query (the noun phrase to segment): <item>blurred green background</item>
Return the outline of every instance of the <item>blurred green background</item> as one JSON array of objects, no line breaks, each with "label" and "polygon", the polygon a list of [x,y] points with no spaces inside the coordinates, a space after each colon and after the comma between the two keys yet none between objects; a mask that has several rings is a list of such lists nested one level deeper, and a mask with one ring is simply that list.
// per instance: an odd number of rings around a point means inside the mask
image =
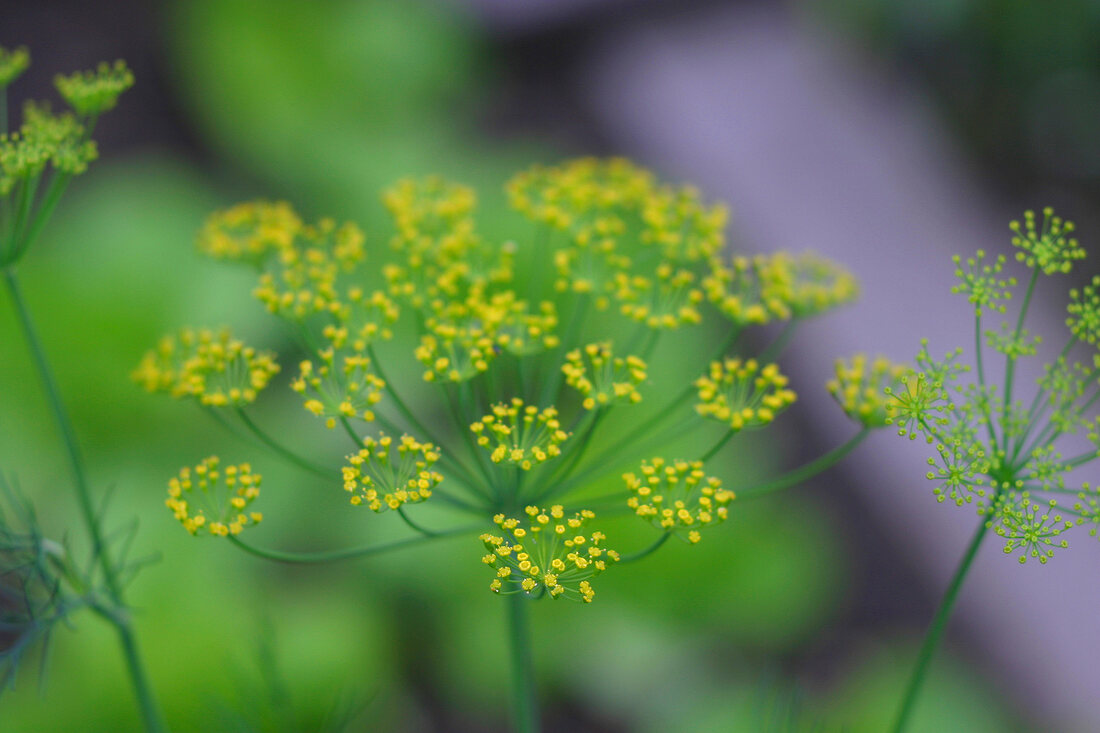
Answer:
[{"label": "blurred green background", "polygon": [[[196,256],[192,238],[208,212],[249,197],[287,198],[307,216],[350,217],[365,226],[370,246],[383,246],[390,233],[378,196],[381,188],[402,176],[438,172],[478,188],[483,231],[497,237],[523,236],[530,227],[504,208],[502,186],[511,173],[534,162],[615,149],[613,142],[508,122],[514,51],[451,6],[401,0],[317,3],[200,0],[154,7],[121,5],[86,26],[89,10],[72,3],[20,16],[29,37],[0,37],[4,45],[30,44],[36,67],[13,94],[46,95],[51,74],[133,52],[138,87],[102,125],[103,159],[75,185],[37,249],[21,267],[26,291],[76,424],[97,489],[117,487],[110,514],[120,523],[140,517],[139,550],[163,555],[129,591],[148,667],[170,725],[176,730],[319,731],[351,709],[350,731],[493,731],[506,729],[508,680],[503,603],[487,591],[479,544],[466,538],[326,568],[286,568],[244,555],[223,542],[191,540],[163,508],[165,482],[179,467],[216,452],[228,461],[252,460],[265,475],[264,524],[249,535],[258,545],[304,550],[346,546],[405,533],[396,518],[349,511],[343,494],[237,441],[192,407],[143,394],[127,375],[160,334],[183,325],[228,325],[257,344],[293,355],[288,335],[250,298],[251,277]],[[901,622],[858,628],[867,565],[859,536],[875,532],[806,488],[737,508],[727,525],[696,547],[674,545],[638,566],[602,577],[595,605],[542,603],[534,613],[535,651],[548,731],[786,731],[823,720],[830,730],[880,731],[891,714],[914,650],[916,630]],[[112,731],[137,729],[137,716],[112,633],[86,613],[56,636],[41,687],[32,667],[0,701],[0,731]],[[82,543],[66,465],[7,301],[0,308],[0,469],[18,476],[50,534]],[[967,25],[966,3],[937,2],[938,15],[924,13],[924,3],[833,3],[811,8],[902,57],[952,33],[990,38],[954,67],[1014,77],[1035,74],[1011,41],[1028,18],[1013,2],[986,2],[986,13],[1015,9],[1023,16],[996,31]],[[1027,730],[1026,716],[998,699],[996,681],[954,647],[942,655],[910,730]],[[336,461],[344,447],[301,411],[284,371],[260,411],[272,431]],[[749,440],[723,471],[738,483],[829,442],[794,428],[782,443]],[[982,157],[1019,144],[1027,129],[989,139],[981,115],[1011,115],[1017,101],[1005,94],[978,108],[952,107],[947,75],[943,98]],[[1097,14],[1081,6],[1078,23],[1058,33],[1066,54],[1096,54]],[[686,354],[703,351],[710,334],[701,332],[695,349],[664,353],[655,370],[698,369]],[[142,36],[112,48],[111,22],[129,11]],[[1094,180],[1060,168],[1055,180],[1088,198]],[[623,549],[645,546],[645,528],[614,525]],[[1033,186],[1049,170],[1023,162],[1013,174]],[[449,521],[442,510],[424,508],[425,523]],[[906,12],[939,24],[914,26]],[[1071,82],[1098,89],[1095,78]]]}]

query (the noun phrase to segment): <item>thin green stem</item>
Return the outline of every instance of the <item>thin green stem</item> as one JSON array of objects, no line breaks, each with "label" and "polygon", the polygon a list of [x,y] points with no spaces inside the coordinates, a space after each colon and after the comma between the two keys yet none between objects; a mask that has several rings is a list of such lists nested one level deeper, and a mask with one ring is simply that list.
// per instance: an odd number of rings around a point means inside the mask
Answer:
[{"label": "thin green stem", "polygon": [[963,583],[988,529],[987,521],[983,518],[972,539],[951,581],[926,633],[893,727],[893,733],[903,733],[915,702],[920,692],[926,677],[929,665],[944,632]]},{"label": "thin green stem", "polygon": [[26,234],[22,236],[18,246],[14,251],[12,261],[18,261],[29,248],[33,245],[52,216],[53,212],[72,178],[72,174],[65,172],[55,172],[45,193],[41,204]]},{"label": "thin green stem", "polygon": [[508,595],[508,621],[511,665],[512,669],[511,683],[514,730],[518,733],[537,733],[540,729],[540,723],[535,682],[528,605],[529,601],[522,592]]},{"label": "thin green stem", "polygon": [[35,365],[45,389],[50,408],[62,438],[72,473],[81,515],[92,542],[93,561],[98,561],[113,609],[112,615],[142,715],[146,731],[157,732],[164,730],[162,719],[150,687],[125,610],[122,589],[118,579],[117,570],[110,558],[91,497],[90,488],[75,431],[63,402],[53,373],[23,297],[13,268],[9,267],[4,270],[5,280]]},{"label": "thin green stem", "polygon": [[793,318],[786,322],[783,328],[775,338],[757,357],[757,361],[762,364],[772,363],[783,352],[793,336],[799,322],[798,318]]},{"label": "thin green stem", "polygon": [[434,537],[439,533],[428,529],[418,524],[409,518],[405,510],[405,506],[398,506],[397,512],[406,525],[421,534],[427,537]]},{"label": "thin green stem", "polygon": [[862,430],[842,445],[804,465],[767,482],[756,486],[737,490],[738,499],[757,498],[801,483],[833,466],[855,449],[867,436],[870,432],[870,428],[864,427]]},{"label": "thin green stem", "polygon": [[672,532],[664,532],[659,539],[643,550],[630,554],[621,556],[617,564],[629,563],[638,561],[648,556],[658,550],[672,536]]},{"label": "thin green stem", "polygon": [[580,426],[579,431],[583,431],[581,435],[576,438],[577,445],[572,447],[571,455],[563,456],[564,461],[551,472],[544,480],[540,481],[533,496],[533,503],[538,504],[545,498],[553,494],[556,482],[563,480],[570,475],[586,452],[591,442],[591,436],[606,411],[603,407],[589,412],[584,416],[587,424]]},{"label": "thin green stem", "polygon": [[[981,325],[981,313],[975,315],[975,355],[980,388],[983,395],[985,394],[986,384],[981,337],[982,330]],[[989,401],[983,398],[982,402],[983,408],[983,412],[989,436],[991,446],[996,446],[998,442],[996,436],[994,422],[990,413]]]},{"label": "thin green stem", "polygon": [[263,549],[247,544],[234,535],[227,536],[231,543],[247,553],[272,561],[291,564],[321,564],[370,556],[425,543],[441,538],[466,534],[483,529],[483,523],[478,525],[437,532],[429,536],[417,536],[380,545],[310,553],[302,553]]},{"label": "thin green stem", "polygon": [[420,432],[422,436],[438,446],[444,445],[433,432],[424,426],[398,394],[391,381],[382,369],[381,362],[376,355],[373,345],[368,345],[368,355],[371,359],[371,363],[379,378],[383,380],[387,394],[391,397],[401,414],[409,421],[410,425]]},{"label": "thin green stem", "polygon": [[331,479],[336,475],[335,471],[329,470],[295,453],[277,441],[259,427],[241,406],[235,410],[242,422],[254,436],[275,453],[291,463],[306,471],[327,479]]},{"label": "thin green stem", "polygon": [[727,431],[725,435],[710,449],[699,459],[701,462],[706,463],[731,440],[737,431],[731,429]]},{"label": "thin green stem", "polygon": [[[1002,425],[1008,426],[1008,415],[1011,408],[1011,402],[1014,382],[1016,355],[1008,355],[1006,359],[1006,366],[1004,386],[1004,398],[1002,408]],[[1018,341],[1039,274],[1040,269],[1035,267],[1029,282],[1014,331],[1013,341]],[[1002,448],[1007,456],[1008,448],[1009,431],[1005,430],[1002,437],[1003,443]]]}]

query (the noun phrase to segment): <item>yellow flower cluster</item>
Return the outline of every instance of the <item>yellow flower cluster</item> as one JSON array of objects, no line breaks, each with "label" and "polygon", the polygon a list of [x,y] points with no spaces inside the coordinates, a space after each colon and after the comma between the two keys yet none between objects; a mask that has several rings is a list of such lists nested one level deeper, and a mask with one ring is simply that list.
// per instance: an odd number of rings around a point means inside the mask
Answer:
[{"label": "yellow flower cluster", "polygon": [[642,233],[643,242],[657,246],[666,260],[677,262],[695,262],[709,259],[720,253],[725,243],[724,233],[729,217],[728,209],[721,205],[709,207],[704,205],[697,190],[691,187],[678,188],[662,188],[647,198],[643,207],[642,216],[647,228]]},{"label": "yellow flower cluster", "polygon": [[299,321],[314,313],[338,314],[344,305],[338,282],[340,274],[351,272],[365,258],[364,233],[355,223],[347,222],[338,226],[333,219],[322,219],[314,226],[303,226],[300,230],[294,246],[280,249],[273,272],[263,272],[254,294],[270,312]]},{"label": "yellow flower cluster", "polygon": [[654,179],[651,173],[622,158],[603,160],[593,158],[581,158],[553,167],[536,166],[515,176],[506,187],[512,207],[532,220],[559,230],[579,230],[603,212],[614,212],[624,209],[637,209],[650,196],[654,186]]},{"label": "yellow flower cluster", "polygon": [[360,287],[349,287],[344,304],[334,313],[337,323],[324,326],[323,335],[336,350],[348,347],[358,353],[363,353],[374,341],[391,339],[393,335],[392,327],[400,315],[400,307],[381,290],[376,290],[367,295]]},{"label": "yellow flower cluster", "polygon": [[251,403],[280,369],[273,354],[259,351],[232,337],[228,329],[213,331],[205,329],[196,330],[187,328],[175,335],[162,338],[157,347],[145,354],[131,377],[150,393],[164,392],[176,398],[193,397],[206,406],[218,407],[230,405],[241,406]]},{"label": "yellow flower cluster", "polygon": [[869,428],[883,427],[889,424],[895,412],[895,404],[886,395],[886,388],[899,389],[903,377],[912,370],[904,365],[897,364],[882,356],[878,356],[872,360],[864,354],[856,354],[849,360],[837,359],[835,363],[835,378],[826,383],[828,391],[850,418]]},{"label": "yellow flower cluster", "polygon": [[584,409],[591,410],[617,403],[637,404],[642,398],[637,388],[647,377],[647,364],[637,356],[615,357],[609,342],[587,344],[583,349],[575,349],[566,354],[566,363],[561,367],[567,384],[582,393]]},{"label": "yellow flower cluster", "polygon": [[506,350],[517,355],[527,355],[558,346],[559,340],[554,330],[559,322],[552,302],[542,302],[538,313],[531,313],[527,302],[516,298],[513,291],[502,291],[486,298],[475,292],[462,300],[443,302],[433,305],[434,311],[424,322],[426,332],[414,354],[427,369],[423,376],[426,381],[442,380],[456,382],[463,381],[488,370],[491,362],[502,351]]},{"label": "yellow flower cluster", "polygon": [[1010,227],[1014,234],[1011,243],[1020,250],[1016,255],[1016,260],[1023,263],[1029,268],[1037,268],[1047,275],[1070,272],[1075,261],[1085,258],[1087,252],[1072,235],[1075,230],[1074,223],[1055,215],[1052,208],[1048,207],[1043,210],[1043,221],[1037,228],[1035,212],[1025,211],[1023,224],[1017,221],[1010,222]]},{"label": "yellow flower cluster", "polygon": [[342,470],[345,490],[352,494],[350,502],[354,505],[365,504],[376,513],[399,508],[405,504],[421,502],[431,497],[433,488],[443,480],[443,476],[431,467],[441,458],[438,450],[432,443],[422,443],[408,435],[403,435],[396,447],[396,458],[393,454],[393,439],[382,432],[378,438],[368,437],[363,440],[364,448],[347,458],[348,464]]},{"label": "yellow flower cluster", "polygon": [[596,515],[587,509],[566,518],[562,505],[555,505],[546,510],[533,506],[526,507],[526,520],[509,518],[502,514],[495,515],[494,521],[502,531],[503,536],[486,533],[479,536],[488,552],[482,559],[484,563],[496,569],[496,576],[489,586],[493,592],[507,594],[521,592],[531,596],[546,592],[554,599],[565,597],[589,603],[595,596],[589,580],[619,560],[619,553],[600,546],[606,537],[598,530],[587,537],[579,532]]},{"label": "yellow flower cluster", "polygon": [[492,407],[492,413],[471,424],[470,429],[477,436],[476,443],[489,450],[492,461],[496,463],[507,462],[514,463],[524,470],[530,470],[534,465],[544,462],[561,454],[560,444],[570,436],[561,428],[556,408],[550,406],[540,411],[535,405],[525,405],[523,399],[515,398],[508,404],[497,404]]},{"label": "yellow flower cluster", "polygon": [[783,410],[795,402],[796,394],[786,386],[788,382],[787,377],[779,372],[777,364],[769,364],[762,367],[753,358],[746,361],[736,358],[711,363],[708,375],[698,378],[695,383],[700,401],[696,407],[698,413],[726,424],[734,431],[767,425]]},{"label": "yellow flower cluster", "polygon": [[738,325],[761,325],[772,321],[815,315],[856,299],[859,285],[852,275],[834,263],[813,253],[794,255],[781,252],[767,256],[762,255],[751,258],[735,257],[728,266],[718,256],[710,259],[711,272],[703,279],[702,287],[709,301],[723,314]]},{"label": "yellow flower cluster", "polygon": [[48,163],[60,171],[73,175],[81,174],[98,155],[97,147],[94,142],[85,138],[85,129],[71,113],[53,115],[46,104],[38,105],[28,102],[24,108],[24,119],[19,131],[0,136],[0,195],[8,195],[18,181],[33,179],[40,175]]},{"label": "yellow flower cluster", "polygon": [[217,259],[246,262],[258,266],[270,256],[293,248],[297,237],[304,227],[302,220],[287,202],[252,201],[241,203],[227,209],[216,212],[207,218],[197,238],[196,245],[201,252]]},{"label": "yellow flower cluster", "polygon": [[120,95],[132,86],[134,82],[133,74],[122,60],[117,60],[113,65],[103,62],[93,71],[77,72],[69,76],[57,75],[54,80],[58,92],[77,113],[85,117],[95,117],[114,108]]},{"label": "yellow flower cluster", "polygon": [[690,270],[673,266],[665,261],[656,266],[653,276],[636,274],[618,273],[615,279],[616,288],[615,295],[621,303],[620,309],[623,315],[654,329],[673,329],[683,325],[700,323],[702,316],[697,306],[703,299],[703,292],[694,286],[696,277]]},{"label": "yellow flower cluster", "polygon": [[626,229],[621,219],[604,215],[572,235],[571,245],[554,251],[553,258],[557,277],[554,287],[560,292],[572,292],[585,295],[592,294],[597,308],[604,311],[610,303],[610,296],[614,293],[618,277],[630,267],[631,259],[618,251],[618,239]]},{"label": "yellow flower cluster", "polygon": [[634,494],[627,501],[628,506],[639,516],[667,532],[687,529],[687,540],[694,544],[701,539],[699,529],[726,520],[728,513],[727,505],[736,497],[734,493],[723,488],[719,479],[705,474],[702,461],[675,460],[670,463],[659,457],[641,464],[640,475],[630,472],[623,475],[627,488]]},{"label": "yellow flower cluster", "polygon": [[381,392],[385,387],[385,382],[371,371],[371,358],[358,353],[340,353],[338,358],[332,347],[319,352],[320,362],[316,365],[310,360],[301,361],[299,377],[291,383],[292,389],[300,394],[309,396],[304,405],[308,411],[320,417],[326,417],[326,427],[334,428],[338,417],[349,418],[358,417],[370,422],[375,419],[373,408],[381,399]]},{"label": "yellow flower cluster", "polygon": [[252,473],[250,464],[230,465],[221,470],[218,457],[208,457],[194,467],[184,467],[177,476],[170,479],[166,504],[176,518],[191,535],[205,534],[216,536],[238,535],[245,526],[259,523],[263,518],[261,512],[244,512],[260,494],[261,475]]}]

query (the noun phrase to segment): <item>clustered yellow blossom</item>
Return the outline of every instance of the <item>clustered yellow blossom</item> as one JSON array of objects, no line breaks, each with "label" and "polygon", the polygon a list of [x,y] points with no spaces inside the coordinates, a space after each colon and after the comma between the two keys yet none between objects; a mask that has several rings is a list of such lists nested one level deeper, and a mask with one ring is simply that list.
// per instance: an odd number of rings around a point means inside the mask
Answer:
[{"label": "clustered yellow blossom", "polygon": [[652,174],[627,160],[619,158],[604,160],[593,158],[582,158],[551,167],[535,166],[517,175],[508,183],[507,190],[512,207],[529,218],[558,230],[577,229],[606,212],[639,208],[652,191],[655,183]]},{"label": "clustered yellow blossom", "polygon": [[164,392],[176,398],[194,397],[203,405],[214,407],[241,406],[251,403],[280,369],[272,353],[258,351],[232,336],[228,329],[216,330],[184,328],[177,335],[163,337],[157,347],[145,354],[131,377],[150,393]]},{"label": "clustered yellow blossom", "polygon": [[54,115],[47,104],[29,102],[25,105],[23,123],[18,131],[0,136],[0,195],[8,195],[19,181],[36,180],[48,165],[63,173],[74,175],[83,173],[99,154],[94,141],[86,139],[84,126],[70,113]]},{"label": "clustered yellow blossom", "polygon": [[380,289],[367,294],[359,287],[352,287],[348,289],[346,300],[334,314],[337,322],[324,326],[323,335],[334,348],[341,349],[346,346],[359,353],[366,351],[374,342],[393,338],[393,324],[399,319],[400,307]]},{"label": "clustered yellow blossom", "polygon": [[656,245],[665,259],[675,262],[695,262],[711,258],[721,251],[725,242],[724,231],[728,223],[729,211],[722,205],[708,207],[703,204],[699,192],[690,186],[677,189],[665,187],[657,191],[645,200],[642,216],[647,226],[641,235],[644,243]]},{"label": "clustered yellow blossom", "polygon": [[364,233],[355,223],[347,222],[338,226],[334,220],[326,218],[314,225],[301,227],[295,246],[281,249],[274,261],[274,270],[262,274],[254,294],[270,312],[298,321],[317,313],[338,313],[342,308],[344,294],[341,290],[339,280],[341,273],[349,273],[365,258]]},{"label": "clustered yellow blossom", "polygon": [[710,258],[711,272],[703,279],[702,286],[708,300],[722,313],[738,325],[759,325],[775,320],[786,320],[793,317],[809,317],[854,300],[858,295],[858,283],[850,273],[831,261],[811,252],[793,255],[783,251],[770,255],[750,258],[736,257],[727,265],[717,256]]},{"label": "clustered yellow blossom", "polygon": [[615,296],[621,303],[620,309],[623,315],[654,329],[673,329],[686,324],[697,324],[703,319],[697,305],[703,300],[703,292],[695,286],[696,276],[688,269],[677,267],[662,261],[651,276],[637,274],[617,273],[615,281]]},{"label": "clustered yellow blossom", "polygon": [[492,461],[496,463],[507,462],[515,464],[525,471],[536,465],[562,454],[560,446],[569,436],[561,427],[556,408],[550,407],[539,410],[535,405],[526,405],[522,399],[514,397],[510,403],[494,405],[490,414],[471,424],[470,429],[477,436],[476,443],[489,450]]},{"label": "clustered yellow blossom", "polygon": [[350,501],[353,505],[365,504],[375,512],[397,509],[408,503],[418,503],[431,497],[433,489],[443,480],[443,476],[431,467],[441,458],[438,449],[431,443],[423,443],[408,435],[403,435],[396,445],[391,437],[382,432],[378,438],[368,437],[363,440],[364,448],[347,458],[348,463],[342,470],[345,490],[352,494]]},{"label": "clustered yellow blossom", "polygon": [[659,457],[641,463],[640,475],[630,472],[623,475],[626,486],[633,494],[627,501],[628,506],[639,516],[666,532],[686,530],[688,542],[697,543],[701,538],[699,529],[726,520],[728,513],[727,505],[735,498],[734,492],[724,489],[719,479],[706,475],[701,461],[676,460],[668,462]]},{"label": "clustered yellow blossom", "polygon": [[260,494],[261,475],[252,473],[250,464],[230,465],[222,469],[218,457],[208,457],[194,467],[184,467],[177,477],[170,478],[166,505],[187,531],[193,535],[206,534],[217,536],[238,535],[245,526],[259,523],[263,518],[262,513],[245,511]]},{"label": "clustered yellow blossom", "polygon": [[239,204],[208,216],[195,242],[201,252],[217,259],[246,262],[258,266],[271,256],[292,248],[298,235],[304,227],[302,220],[287,202],[252,201]]},{"label": "clustered yellow blossom", "polygon": [[562,505],[555,505],[545,510],[535,506],[526,507],[524,520],[497,514],[494,519],[503,535],[483,534],[479,537],[489,552],[482,558],[484,563],[496,569],[496,576],[490,584],[491,591],[503,594],[524,593],[530,596],[546,592],[554,599],[565,597],[589,603],[595,596],[589,580],[619,560],[619,554],[600,545],[606,538],[602,532],[593,532],[587,537],[579,531],[596,516],[587,509],[566,518]]},{"label": "clustered yellow blossom", "polygon": [[58,92],[77,113],[86,117],[95,117],[114,108],[120,95],[132,86],[134,82],[133,74],[122,60],[117,60],[113,65],[103,62],[93,71],[77,72],[69,76],[57,75],[54,81]]},{"label": "clustered yellow blossom", "polygon": [[637,387],[647,379],[647,365],[641,358],[631,355],[624,357],[613,356],[611,342],[598,342],[568,352],[565,357],[566,363],[561,367],[567,384],[582,393],[584,409],[591,410],[617,403],[636,404],[643,398]]},{"label": "clustered yellow blossom", "polygon": [[327,427],[334,428],[338,418],[360,418],[369,422],[375,419],[374,407],[382,398],[381,392],[385,387],[385,382],[372,371],[370,357],[357,353],[337,353],[331,348],[326,348],[318,354],[320,360],[316,365],[310,360],[301,361],[299,377],[292,382],[292,389],[300,394],[310,396],[303,405],[310,413],[325,418]]},{"label": "clustered yellow blossom", "polygon": [[1075,261],[1085,258],[1087,252],[1071,234],[1075,231],[1074,223],[1055,215],[1052,208],[1048,207],[1043,210],[1043,219],[1041,225],[1037,228],[1035,213],[1029,210],[1025,212],[1023,225],[1017,221],[1010,222],[1010,227],[1014,234],[1011,243],[1020,250],[1016,255],[1016,260],[1023,263],[1029,268],[1036,268],[1047,275],[1070,272]]},{"label": "clustered yellow blossom", "polygon": [[899,389],[902,377],[911,372],[911,368],[892,362],[882,355],[870,360],[865,354],[856,354],[849,360],[837,359],[835,363],[835,378],[826,383],[828,391],[850,418],[869,428],[883,427],[889,424],[895,412],[894,402],[886,396],[886,388]]},{"label": "clustered yellow blossom", "polygon": [[734,431],[764,426],[773,421],[778,414],[796,401],[796,394],[787,388],[788,378],[780,373],[777,364],[760,365],[753,359],[728,358],[722,361],[711,362],[708,374],[696,380],[699,400],[696,409],[699,414],[726,424]]}]

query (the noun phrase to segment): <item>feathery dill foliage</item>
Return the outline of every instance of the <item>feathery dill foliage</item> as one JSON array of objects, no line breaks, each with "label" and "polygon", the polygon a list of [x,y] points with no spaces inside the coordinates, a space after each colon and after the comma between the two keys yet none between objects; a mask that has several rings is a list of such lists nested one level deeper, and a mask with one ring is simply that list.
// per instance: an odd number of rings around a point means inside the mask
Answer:
[{"label": "feathery dill foliage", "polygon": [[[1018,360],[1036,355],[1041,338],[1025,329],[1027,310],[1040,277],[1069,273],[1074,263],[1085,257],[1085,250],[1073,236],[1074,224],[1057,216],[1048,207],[1039,219],[1031,210],[1011,226],[1017,261],[1026,268],[1026,288],[1017,315],[994,330],[988,322],[991,317],[1005,315],[1020,281],[1005,274],[1006,259],[1002,256],[989,260],[981,249],[970,259],[954,258],[958,281],[952,292],[965,295],[973,307],[975,328],[975,357],[973,366],[961,363],[961,347],[935,359],[924,340],[917,358],[917,372],[902,377],[903,385],[889,391],[899,436],[922,437],[935,448],[927,474],[938,501],[973,507],[989,529],[1002,538],[1004,554],[1015,554],[1021,564],[1032,558],[1044,564],[1069,542],[1065,537],[1072,528],[1084,528],[1095,537],[1100,526],[1100,493],[1087,482],[1075,487],[1070,484],[1072,471],[1100,457],[1100,424],[1095,406],[1100,396],[1100,357],[1094,348],[1100,335],[1100,276],[1081,290],[1070,290],[1065,344],[1055,358],[1044,366],[1032,394],[1021,397],[1015,377]],[[1003,366],[1003,379],[998,384],[990,373]]]}]

